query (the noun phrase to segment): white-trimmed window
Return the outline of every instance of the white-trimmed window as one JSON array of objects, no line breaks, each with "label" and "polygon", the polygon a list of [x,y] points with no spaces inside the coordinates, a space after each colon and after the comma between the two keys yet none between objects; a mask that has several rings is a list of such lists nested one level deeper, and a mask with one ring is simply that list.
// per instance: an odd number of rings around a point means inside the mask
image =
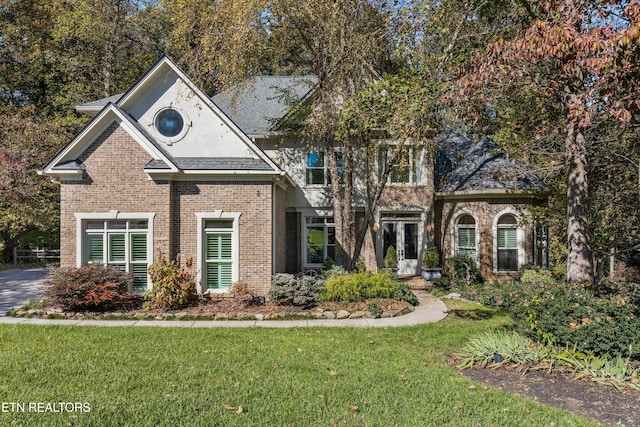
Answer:
[{"label": "white-trimmed window", "polygon": [[[420,155],[421,151],[419,148],[411,146],[405,146],[399,154],[394,165],[392,165],[388,180],[388,184],[417,184],[421,183],[421,168]],[[379,177],[383,175],[389,158],[393,157],[393,152],[396,148],[388,146],[380,149],[378,157]]]},{"label": "white-trimmed window", "polygon": [[151,243],[149,219],[109,219],[87,218],[80,222],[82,231],[81,255],[82,259],[81,264],[96,263],[113,266],[130,273],[134,276],[133,291],[138,292],[146,290],[149,284],[149,279],[147,271],[151,259],[150,250]]},{"label": "white-trimmed window", "polygon": [[518,226],[519,218],[515,212],[506,211],[497,215],[494,224],[494,270],[497,272],[517,272],[524,263],[524,229]]},{"label": "white-trimmed window", "polygon": [[304,230],[303,230],[305,250],[304,255],[304,263],[305,267],[319,267],[324,263],[327,258],[336,259],[336,253],[335,226],[333,217],[306,217],[304,223]]},{"label": "white-trimmed window", "polygon": [[[306,167],[305,171],[306,177],[306,185],[321,185],[323,186],[331,184],[330,172],[328,162],[325,162],[324,152],[318,151],[312,151],[306,155]],[[344,183],[345,175],[345,154],[339,150],[334,152],[340,184]]]},{"label": "white-trimmed window", "polygon": [[476,219],[470,213],[463,213],[457,217],[455,224],[455,231],[454,235],[455,243],[455,255],[466,255],[477,262],[478,262],[478,245],[477,232],[478,232]]},{"label": "white-trimmed window", "polygon": [[238,264],[239,250],[238,223],[239,213],[225,213],[220,211],[209,213],[198,213],[197,215],[200,231],[198,235],[198,268],[200,276],[200,283],[199,288],[202,293],[211,292],[217,293],[229,291],[233,283],[238,282]]}]

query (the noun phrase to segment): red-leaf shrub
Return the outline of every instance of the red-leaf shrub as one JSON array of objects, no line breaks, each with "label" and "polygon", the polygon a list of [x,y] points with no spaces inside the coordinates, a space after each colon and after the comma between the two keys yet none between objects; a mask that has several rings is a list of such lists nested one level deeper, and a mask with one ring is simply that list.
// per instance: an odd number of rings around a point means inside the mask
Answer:
[{"label": "red-leaf shrub", "polygon": [[128,292],[133,283],[133,276],[115,267],[96,264],[91,264],[76,268],[59,268],[52,271],[45,283],[48,287],[45,294],[51,298],[52,302],[65,310],[74,311],[101,311],[111,309],[128,300],[129,296]]}]

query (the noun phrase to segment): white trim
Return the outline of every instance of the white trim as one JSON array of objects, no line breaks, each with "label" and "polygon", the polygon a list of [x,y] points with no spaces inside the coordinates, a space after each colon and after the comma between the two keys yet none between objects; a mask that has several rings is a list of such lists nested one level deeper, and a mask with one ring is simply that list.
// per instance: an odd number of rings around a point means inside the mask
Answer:
[{"label": "white trim", "polygon": [[[493,228],[492,232],[493,236],[493,273],[498,274],[506,274],[519,272],[525,263],[525,228],[520,225],[523,214],[510,207],[501,211],[494,216],[493,223]],[[516,271],[498,271],[498,248],[497,235],[499,218],[507,214],[513,215],[516,219],[517,223],[516,225],[517,235],[517,255],[518,263]]]},{"label": "white trim", "polygon": [[[135,213],[128,212],[122,213],[117,210],[112,210],[107,212],[92,212],[94,213],[78,212],[74,213],[76,220],[76,267],[81,267],[84,263],[84,252],[85,252],[83,223],[90,220],[102,220],[106,221],[111,220],[147,220],[148,223],[147,228],[147,262],[150,266],[154,261],[154,220],[156,213],[145,212]],[[151,280],[148,275],[147,289],[151,289]]]},{"label": "white trim", "polygon": [[[323,251],[327,249],[328,242],[328,238],[327,228],[330,227],[334,228],[334,236],[335,234],[335,218],[332,213],[329,215],[316,215],[314,212],[308,215],[302,214],[301,217],[301,237],[300,241],[301,245],[302,270],[311,269],[309,270],[321,268],[329,255],[325,252],[325,260],[320,263],[307,263],[307,252],[306,231],[307,229],[306,218],[321,218],[325,221],[321,224],[323,227]],[[334,223],[327,223],[325,218],[333,218]],[[337,243],[333,246],[337,248]]]},{"label": "white trim", "polygon": [[[189,118],[186,112],[179,108],[175,106],[171,105],[167,105],[158,109],[154,115],[152,120],[152,124],[154,129],[157,134],[158,140],[165,143],[170,146],[184,138],[192,126],[192,123]],[[165,111],[169,110],[174,110],[180,115],[183,122],[183,127],[177,135],[172,137],[168,137],[162,134],[159,129],[157,123],[158,116]]]},{"label": "white trim", "polygon": [[[203,294],[204,268],[204,240],[203,238],[205,221],[212,219],[228,219],[233,220],[232,231],[232,283],[238,282],[239,278],[239,219],[242,213],[236,212],[225,212],[221,210],[217,210],[209,212],[196,212],[197,224],[198,228],[197,233],[197,290],[199,294]],[[206,293],[227,293],[227,290],[207,290]]]},{"label": "white trim", "polygon": [[475,223],[475,237],[476,253],[476,257],[475,261],[478,266],[480,265],[480,259],[481,255],[480,250],[480,223],[479,219],[476,214],[472,211],[466,208],[463,208],[455,212],[450,224],[451,244],[450,252],[452,256],[456,256],[458,247],[458,221],[462,215],[470,215],[474,219]]},{"label": "white trim", "polygon": [[250,151],[266,162],[274,171],[280,172],[283,170],[275,164],[250,138],[203,92],[166,56],[160,59],[144,76],[117,101],[117,105],[126,110],[126,105],[136,98],[137,94],[141,91],[156,78],[163,78],[163,73],[167,68],[177,75],[176,76],[186,84],[188,88],[224,122],[226,126],[242,140]]},{"label": "white trim", "polygon": [[178,170],[169,158],[167,157],[142,134],[126,115],[122,114],[120,110],[113,104],[109,104],[65,147],[46,165],[40,173],[49,176],[60,176],[60,171],[54,170],[55,166],[60,163],[66,161],[76,160],[80,154],[84,152],[111,124],[114,120],[121,127],[154,159],[159,159],[165,162],[170,168],[164,172],[177,172]]}]

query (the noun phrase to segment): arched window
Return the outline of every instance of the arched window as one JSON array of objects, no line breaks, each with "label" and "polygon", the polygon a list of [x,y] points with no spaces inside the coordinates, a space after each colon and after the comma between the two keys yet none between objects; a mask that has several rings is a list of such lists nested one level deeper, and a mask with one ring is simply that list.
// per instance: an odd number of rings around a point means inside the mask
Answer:
[{"label": "arched window", "polygon": [[502,272],[518,271],[519,267],[519,249],[518,222],[515,215],[508,213],[499,217],[497,223],[496,238],[497,254],[497,271]]},{"label": "arched window", "polygon": [[455,255],[467,255],[477,262],[478,260],[477,237],[477,226],[475,218],[470,214],[466,213],[458,216],[455,226]]}]

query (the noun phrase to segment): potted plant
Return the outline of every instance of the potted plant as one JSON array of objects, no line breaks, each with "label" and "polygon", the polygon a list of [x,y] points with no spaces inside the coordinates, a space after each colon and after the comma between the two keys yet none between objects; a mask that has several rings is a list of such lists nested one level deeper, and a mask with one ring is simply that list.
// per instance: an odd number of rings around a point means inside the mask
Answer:
[{"label": "potted plant", "polygon": [[424,253],[422,263],[422,274],[424,279],[429,282],[435,279],[441,278],[442,269],[440,266],[440,257],[437,248],[434,246],[432,246]]},{"label": "potted plant", "polygon": [[389,246],[386,252],[384,259],[384,265],[386,269],[390,269],[395,272],[398,268],[398,257],[396,249],[392,246]]}]

